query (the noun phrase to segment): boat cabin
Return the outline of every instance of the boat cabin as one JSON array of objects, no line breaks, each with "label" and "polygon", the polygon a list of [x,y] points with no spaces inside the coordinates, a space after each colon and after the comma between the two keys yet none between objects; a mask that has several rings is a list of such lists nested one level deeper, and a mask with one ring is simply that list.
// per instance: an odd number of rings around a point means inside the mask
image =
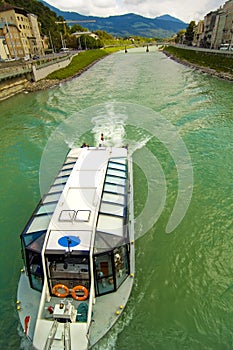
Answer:
[{"label": "boat cabin", "polygon": [[104,148],[96,153],[97,147],[81,149],[74,149],[70,151],[54,182],[46,195],[42,198],[21,235],[22,251],[24,261],[31,288],[41,292],[46,281],[51,296],[65,297],[69,295],[80,300],[88,298],[91,283],[94,281],[95,296],[99,296],[116,291],[128,276],[130,272],[129,259],[129,243],[127,197],[128,190],[127,166],[127,150],[122,150]]}]

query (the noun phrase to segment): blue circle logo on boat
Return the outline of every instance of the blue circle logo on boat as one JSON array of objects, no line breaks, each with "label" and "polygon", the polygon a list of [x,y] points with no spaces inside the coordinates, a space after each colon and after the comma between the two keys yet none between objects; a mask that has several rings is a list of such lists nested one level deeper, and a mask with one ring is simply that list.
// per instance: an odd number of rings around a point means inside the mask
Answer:
[{"label": "blue circle logo on boat", "polygon": [[62,246],[63,247],[67,248],[72,247],[79,245],[81,241],[79,237],[75,236],[63,236],[65,237],[61,237],[58,241],[58,244]]}]

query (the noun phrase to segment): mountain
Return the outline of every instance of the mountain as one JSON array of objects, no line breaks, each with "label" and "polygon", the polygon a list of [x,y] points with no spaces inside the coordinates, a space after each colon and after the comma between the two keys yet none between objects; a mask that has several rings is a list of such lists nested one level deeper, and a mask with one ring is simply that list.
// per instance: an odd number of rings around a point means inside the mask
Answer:
[{"label": "mountain", "polygon": [[166,15],[163,15],[155,18],[158,19],[166,21],[170,21],[179,23],[183,24],[185,23],[181,21],[181,20],[171,16],[168,14],[164,14]]},{"label": "mountain", "polygon": [[38,0],[48,7],[58,15],[56,16],[62,16],[65,20],[86,21],[91,20],[95,20],[95,22],[85,23],[79,22],[83,26],[88,27],[88,29],[92,31],[101,30],[105,31],[115,36],[123,37],[133,35],[135,36],[164,38],[172,36],[181,30],[186,28],[189,24],[182,22],[182,21],[167,14],[159,17],[153,18],[148,18],[138,15],[131,13],[123,15],[115,16],[104,17],[86,16],[80,14],[76,12],[72,12],[62,11],[49,4],[42,0]]}]

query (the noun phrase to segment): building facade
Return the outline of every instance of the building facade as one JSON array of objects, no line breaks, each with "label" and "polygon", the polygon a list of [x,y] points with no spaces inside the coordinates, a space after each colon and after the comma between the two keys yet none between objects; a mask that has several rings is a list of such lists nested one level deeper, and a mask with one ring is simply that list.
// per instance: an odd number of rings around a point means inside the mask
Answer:
[{"label": "building facade", "polygon": [[204,17],[203,27],[199,23],[196,27],[194,32],[194,36],[193,45],[196,46],[208,48],[213,49],[219,49],[222,44],[228,44],[233,46],[233,0],[228,0],[224,5],[217,10],[209,13]]},{"label": "building facade", "polygon": [[44,50],[37,19],[37,16],[29,13],[25,10],[21,8],[4,3],[0,7],[0,27],[4,28],[1,34],[5,36],[5,40],[8,47],[10,58],[14,58],[31,57],[35,54],[40,55],[40,56],[44,55]]},{"label": "building facade", "polygon": [[225,3],[223,7],[223,10],[225,14],[225,23],[223,31],[222,42],[222,44],[232,44],[233,42],[233,1],[231,0]]}]

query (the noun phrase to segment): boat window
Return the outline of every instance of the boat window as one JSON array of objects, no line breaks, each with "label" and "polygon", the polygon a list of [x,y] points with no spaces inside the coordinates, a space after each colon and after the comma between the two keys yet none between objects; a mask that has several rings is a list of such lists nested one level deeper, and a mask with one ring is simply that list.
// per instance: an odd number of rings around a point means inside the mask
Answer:
[{"label": "boat window", "polygon": [[126,179],[124,178],[120,178],[115,176],[107,175],[106,177],[106,181],[104,182],[109,183],[111,183],[124,186],[126,185]]},{"label": "boat window", "polygon": [[112,254],[113,253],[109,252],[108,253],[99,255],[94,258],[95,279],[96,295],[101,295],[106,294],[115,290],[114,278],[113,274],[112,263]]},{"label": "boat window", "polygon": [[109,214],[117,216],[119,216],[123,217],[124,215],[124,206],[119,205],[110,203],[106,203],[102,202],[100,209],[100,212],[103,213]]},{"label": "boat window", "polygon": [[[99,214],[97,228],[98,231],[104,232],[108,234],[116,235],[117,236],[124,237],[125,233],[124,221],[124,217],[110,216],[106,214]],[[111,236],[108,238],[111,239]]]},{"label": "boat window", "polygon": [[47,229],[50,221],[51,219],[50,215],[45,215],[41,216],[35,216],[32,221],[30,225],[27,230],[28,233],[33,232],[41,231]]},{"label": "boat window", "polygon": [[110,161],[108,165],[110,168],[118,169],[119,170],[126,171],[126,166],[125,164],[121,164],[111,161]]},{"label": "boat window", "polygon": [[41,255],[32,251],[28,250],[26,250],[26,258],[28,262],[28,274],[30,282],[32,288],[39,291],[42,291],[43,279],[43,270],[42,266]]},{"label": "boat window", "polygon": [[65,175],[67,176],[61,176],[56,178],[54,182],[54,185],[65,184],[66,184],[67,181],[69,177],[69,175]]},{"label": "boat window", "polygon": [[107,172],[108,175],[111,175],[120,177],[124,178],[126,177],[126,173],[123,171],[115,169],[108,169]]},{"label": "boat window", "polygon": [[124,245],[119,247],[118,247],[113,250],[106,253],[102,254],[95,255],[94,260],[95,283],[96,295],[101,295],[109,293],[114,291],[120,287],[120,286],[129,275],[129,260],[128,245]]},{"label": "boat window", "polygon": [[115,184],[111,184],[105,183],[104,190],[104,191],[112,193],[115,193],[123,195],[125,194],[125,187],[119,186]]},{"label": "boat window", "polygon": [[43,198],[43,202],[44,204],[47,203],[54,202],[56,201],[57,203],[60,197],[60,193],[56,193],[54,194],[48,194]]},{"label": "boat window", "polygon": [[80,285],[86,287],[89,291],[89,282],[90,278],[89,269],[89,259],[88,255],[74,256],[65,254],[63,255],[50,255],[46,256],[46,262],[48,274],[49,283],[52,294],[52,288],[58,284],[62,284],[66,286],[70,291],[76,286]]},{"label": "boat window", "polygon": [[59,185],[55,185],[51,186],[51,187],[48,193],[50,194],[55,193],[62,193],[62,192],[64,188],[64,184],[57,184]]},{"label": "boat window", "polygon": [[53,213],[56,207],[57,203],[58,202],[51,202],[53,203],[49,203],[41,205],[36,213],[36,215],[38,215],[49,214],[47,213],[51,214]]},{"label": "boat window", "polygon": [[129,260],[127,247],[126,245],[115,249],[114,252],[114,264],[115,270],[116,288],[117,288],[120,286],[127,277],[129,274]]},{"label": "boat window", "polygon": [[[43,244],[44,239],[46,231],[47,230],[41,230],[43,231],[38,231],[34,232],[27,234],[29,233],[23,233],[21,236],[23,246],[27,247],[34,242],[38,240],[38,238],[42,237],[42,241],[41,244]],[[41,245],[40,250],[41,252],[42,247]]]},{"label": "boat window", "polygon": [[121,195],[110,193],[103,193],[102,201],[105,202],[115,203],[120,205],[124,205],[125,203],[125,197]]}]

